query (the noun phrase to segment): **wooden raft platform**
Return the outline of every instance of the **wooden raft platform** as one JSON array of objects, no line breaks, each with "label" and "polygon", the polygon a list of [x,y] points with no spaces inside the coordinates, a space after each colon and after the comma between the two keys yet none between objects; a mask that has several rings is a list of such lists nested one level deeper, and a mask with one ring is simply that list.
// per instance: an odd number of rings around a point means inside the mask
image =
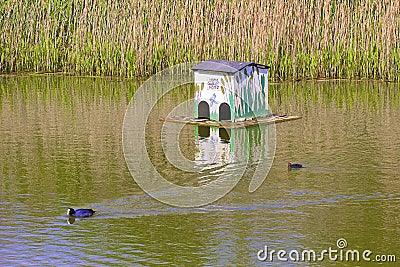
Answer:
[{"label": "wooden raft platform", "polygon": [[189,124],[194,125],[214,127],[231,129],[238,128],[243,128],[255,126],[259,125],[263,125],[283,122],[301,119],[301,116],[275,115],[264,117],[255,119],[251,119],[237,122],[223,121],[214,121],[206,119],[197,119],[192,117],[178,116],[171,117],[165,118],[160,118],[160,121],[169,122]]}]

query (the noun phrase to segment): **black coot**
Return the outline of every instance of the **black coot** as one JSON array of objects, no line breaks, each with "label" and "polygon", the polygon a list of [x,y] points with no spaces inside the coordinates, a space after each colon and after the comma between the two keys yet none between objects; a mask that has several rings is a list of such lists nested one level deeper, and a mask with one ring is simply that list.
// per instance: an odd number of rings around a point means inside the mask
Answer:
[{"label": "black coot", "polygon": [[80,209],[74,210],[73,208],[69,208],[67,211],[67,215],[73,217],[79,218],[88,217],[92,216],[95,212],[94,210],[90,209]]},{"label": "black coot", "polygon": [[299,164],[288,162],[288,168],[302,168],[304,167],[300,164]]}]

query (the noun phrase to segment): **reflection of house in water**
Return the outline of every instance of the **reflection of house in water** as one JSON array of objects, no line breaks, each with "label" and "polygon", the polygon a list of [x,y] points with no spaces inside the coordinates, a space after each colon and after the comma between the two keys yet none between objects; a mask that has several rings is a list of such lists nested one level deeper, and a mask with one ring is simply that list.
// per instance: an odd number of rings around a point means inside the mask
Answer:
[{"label": "reflection of house in water", "polygon": [[222,164],[231,163],[235,161],[233,152],[233,144],[235,143],[230,140],[231,129],[226,129],[222,128],[199,126],[195,126],[195,131],[196,137],[198,144],[198,152],[195,156],[196,160],[205,163],[215,163]]},{"label": "reflection of house in water", "polygon": [[263,126],[255,127],[230,129],[211,127],[199,126],[195,126],[195,133],[198,147],[198,151],[195,156],[195,160],[204,163],[224,164],[236,162],[244,162],[248,160],[251,162],[255,162],[261,159],[271,159],[273,156],[275,148],[275,125],[264,125]]}]

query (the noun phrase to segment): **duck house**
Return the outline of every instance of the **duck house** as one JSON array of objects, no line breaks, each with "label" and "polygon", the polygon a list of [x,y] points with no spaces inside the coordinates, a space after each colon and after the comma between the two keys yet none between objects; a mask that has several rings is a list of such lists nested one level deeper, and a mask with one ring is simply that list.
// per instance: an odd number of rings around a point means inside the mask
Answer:
[{"label": "duck house", "polygon": [[195,97],[195,118],[204,119],[208,119],[214,121],[227,121],[236,122],[254,118],[268,116],[270,112],[268,106],[268,74],[269,66],[264,65],[252,62],[245,62],[221,60],[211,60],[200,62],[192,68],[194,72],[196,90]]}]

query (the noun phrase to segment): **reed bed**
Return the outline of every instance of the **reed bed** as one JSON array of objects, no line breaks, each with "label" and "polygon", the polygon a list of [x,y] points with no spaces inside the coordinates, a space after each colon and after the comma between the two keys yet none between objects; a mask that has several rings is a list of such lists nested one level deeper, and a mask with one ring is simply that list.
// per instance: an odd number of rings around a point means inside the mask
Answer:
[{"label": "reed bed", "polygon": [[400,1],[380,0],[304,0],[296,1],[276,0],[254,1],[232,0],[199,1],[185,0],[135,0],[90,0],[41,0],[37,1],[19,0],[8,0],[0,2],[0,72],[6,73],[30,71],[43,72],[63,72],[90,75],[108,75],[125,77],[146,76],[174,64],[211,58],[260,62],[272,66],[270,79],[281,80],[324,77],[331,78],[366,78],[398,81],[400,76]]}]

